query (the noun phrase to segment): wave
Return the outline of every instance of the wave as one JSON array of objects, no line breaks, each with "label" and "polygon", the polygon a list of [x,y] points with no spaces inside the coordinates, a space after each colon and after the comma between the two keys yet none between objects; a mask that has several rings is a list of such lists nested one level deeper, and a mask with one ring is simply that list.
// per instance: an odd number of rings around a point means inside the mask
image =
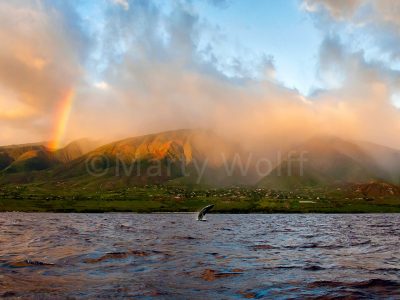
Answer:
[{"label": "wave", "polygon": [[357,282],[349,282],[327,281],[316,281],[309,284],[308,287],[312,288],[325,287],[344,287],[364,289],[375,288],[385,288],[394,289],[400,292],[400,282],[391,280],[378,278],[374,278],[369,280]]},{"label": "wave", "polygon": [[103,255],[97,258],[88,258],[83,261],[86,263],[96,263],[106,261],[108,260],[123,259],[127,258],[131,256],[137,256],[142,257],[147,256],[150,254],[148,252],[135,250],[130,250],[132,251],[120,252],[110,252]]}]

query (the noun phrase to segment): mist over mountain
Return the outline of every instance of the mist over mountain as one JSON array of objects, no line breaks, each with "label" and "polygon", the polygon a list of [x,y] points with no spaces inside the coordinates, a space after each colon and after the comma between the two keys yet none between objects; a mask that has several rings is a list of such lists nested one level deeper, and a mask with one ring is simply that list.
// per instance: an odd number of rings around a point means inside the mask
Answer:
[{"label": "mist over mountain", "polygon": [[400,184],[400,170],[399,165],[400,159],[400,151],[371,143],[348,141],[335,137],[316,137],[309,140],[294,147],[288,153],[282,162],[267,176],[259,182],[259,186],[280,189],[292,189],[304,186],[326,186],[335,184],[352,183],[367,183],[373,181],[381,181],[396,184]]}]

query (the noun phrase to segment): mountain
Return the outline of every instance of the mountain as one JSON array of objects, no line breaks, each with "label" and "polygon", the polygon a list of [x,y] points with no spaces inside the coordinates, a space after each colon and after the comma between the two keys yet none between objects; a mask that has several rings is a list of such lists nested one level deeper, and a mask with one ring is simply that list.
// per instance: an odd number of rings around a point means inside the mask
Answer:
[{"label": "mountain", "polygon": [[52,153],[43,148],[44,149],[40,149],[27,151],[22,154],[3,170],[7,173],[27,172],[39,170],[44,170],[49,168],[53,166],[58,163],[58,162]]},{"label": "mountain", "polygon": [[53,152],[54,157],[59,161],[64,163],[69,162],[80,157],[93,150],[100,146],[100,142],[92,140],[85,138],[77,140],[76,140],[68,144],[64,147]]},{"label": "mountain", "polygon": [[388,174],[388,181],[394,183],[400,183],[400,151],[398,150],[368,142],[362,141],[364,142],[356,141],[357,145],[364,150],[366,154],[370,156],[377,164],[381,168],[385,170]]},{"label": "mountain", "polygon": [[[86,139],[77,140],[56,151],[49,150],[44,143],[17,145],[0,147],[0,183],[44,182],[51,185],[55,182],[63,182],[74,186],[111,187],[120,187],[151,184],[186,185],[202,184],[217,186],[242,185],[253,185],[278,190],[290,190],[302,187],[314,187],[353,184],[354,188],[367,190],[366,194],[378,194],[397,190],[392,187],[400,184],[400,151],[386,147],[366,142],[344,140],[336,137],[319,136],[293,146],[269,174],[261,179],[257,172],[257,159],[252,161],[246,166],[249,154],[238,145],[208,130],[198,129],[182,129],[128,138],[100,146],[99,143]],[[374,182],[383,184],[364,187],[360,186]]]},{"label": "mountain", "polygon": [[80,139],[72,142],[63,148],[53,151],[47,148],[45,143],[26,144],[5,146],[0,147],[0,171],[7,173],[29,172],[43,170],[51,168],[63,163],[71,161],[85,154],[96,147],[99,143],[86,139]]},{"label": "mountain", "polygon": [[0,153],[0,170],[1,170],[9,166],[13,161],[13,159],[9,154],[5,153]]},{"label": "mountain", "polygon": [[316,137],[294,147],[284,157],[284,158],[272,172],[258,183],[259,186],[277,189],[287,190],[307,186],[324,186],[343,183],[367,183],[373,181],[381,181],[395,184],[399,184],[400,164],[400,151],[369,143],[348,141],[335,137]]},{"label": "mountain", "polygon": [[126,184],[124,185],[155,183],[182,184],[212,184],[223,185],[246,182],[248,178],[240,178],[238,172],[234,167],[230,175],[226,170],[235,155],[242,155],[240,147],[229,142],[211,131],[202,129],[190,130],[184,129],[128,138],[102,146],[71,162],[56,170],[55,177],[64,180],[74,178],[95,184],[102,182],[106,184]]},{"label": "mountain", "polygon": [[37,166],[39,168],[47,164],[40,162],[45,155],[43,155],[46,150],[44,143],[35,143],[33,144],[27,144],[4,146],[0,147],[0,170],[7,170],[11,173],[21,171],[25,171],[31,166],[36,169]]}]

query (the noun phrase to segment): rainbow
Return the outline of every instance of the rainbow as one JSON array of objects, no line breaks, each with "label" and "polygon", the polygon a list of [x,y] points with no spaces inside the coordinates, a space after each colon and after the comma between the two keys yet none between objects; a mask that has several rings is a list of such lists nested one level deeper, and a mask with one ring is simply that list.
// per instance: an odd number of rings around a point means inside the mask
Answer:
[{"label": "rainbow", "polygon": [[59,148],[63,139],[66,128],[71,110],[75,96],[75,92],[73,88],[69,88],[65,93],[61,99],[56,109],[55,116],[55,120],[50,141],[48,145],[48,148],[55,150]]}]

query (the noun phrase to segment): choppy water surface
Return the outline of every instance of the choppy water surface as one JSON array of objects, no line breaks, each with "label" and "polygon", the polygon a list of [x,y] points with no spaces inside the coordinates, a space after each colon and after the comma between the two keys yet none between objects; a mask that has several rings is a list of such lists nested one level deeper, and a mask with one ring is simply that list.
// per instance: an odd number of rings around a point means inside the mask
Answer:
[{"label": "choppy water surface", "polygon": [[48,214],[2,213],[0,217],[0,296],[28,298],[121,298],[126,297],[172,299],[213,299],[274,298],[278,299],[295,298],[342,297],[400,299],[400,214],[358,215],[208,215],[208,222],[196,222],[193,214]]}]

